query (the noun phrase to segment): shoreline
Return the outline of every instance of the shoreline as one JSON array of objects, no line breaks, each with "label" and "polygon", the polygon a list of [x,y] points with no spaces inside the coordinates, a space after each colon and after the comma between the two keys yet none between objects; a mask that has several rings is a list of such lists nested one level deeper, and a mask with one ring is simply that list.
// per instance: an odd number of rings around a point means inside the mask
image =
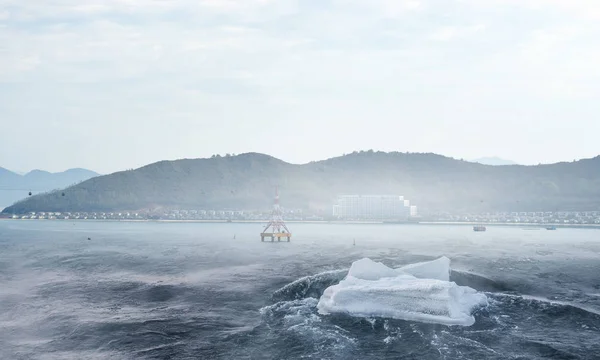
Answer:
[{"label": "shoreline", "polygon": [[[434,221],[406,222],[361,221],[340,221],[318,220],[287,220],[286,223],[295,224],[321,224],[344,225],[406,225],[469,226],[481,225],[491,227],[523,227],[531,229],[545,229],[546,227],[553,226],[557,228],[579,228],[600,229],[600,224],[571,224],[549,223],[542,224],[540,223],[502,223],[468,222]],[[143,223],[194,223],[249,224],[255,223],[258,224],[263,224],[268,222],[268,220],[184,220],[126,219],[24,219],[0,218],[0,221],[47,221],[66,222],[70,221],[75,222],[120,222]]]},{"label": "shoreline", "polygon": [[457,226],[461,225],[468,226],[477,226],[475,225],[490,227],[524,227],[536,229],[544,229],[547,227],[553,226],[557,228],[587,228],[600,229],[600,224],[581,224],[547,223],[497,223],[475,222],[457,222],[435,221],[423,221],[418,224],[425,225],[442,225]]}]

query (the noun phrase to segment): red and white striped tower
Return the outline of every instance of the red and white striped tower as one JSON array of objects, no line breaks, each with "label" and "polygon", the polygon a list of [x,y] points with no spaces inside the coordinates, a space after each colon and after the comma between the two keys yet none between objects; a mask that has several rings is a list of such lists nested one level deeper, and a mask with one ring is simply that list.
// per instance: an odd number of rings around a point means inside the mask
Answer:
[{"label": "red and white striped tower", "polygon": [[276,194],[274,202],[272,214],[269,222],[261,234],[261,241],[264,241],[265,237],[270,237],[272,242],[276,237],[278,241],[281,241],[281,238],[286,238],[289,243],[292,234],[291,233],[285,224],[283,220],[283,213],[280,206],[279,202],[279,198],[278,187],[276,187]]}]

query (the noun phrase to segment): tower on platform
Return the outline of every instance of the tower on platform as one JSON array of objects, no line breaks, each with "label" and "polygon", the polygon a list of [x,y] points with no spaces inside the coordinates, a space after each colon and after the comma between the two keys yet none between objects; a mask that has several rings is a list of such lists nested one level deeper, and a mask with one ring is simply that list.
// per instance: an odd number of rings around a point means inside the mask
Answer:
[{"label": "tower on platform", "polygon": [[278,188],[276,188],[276,194],[274,202],[272,214],[269,222],[261,234],[261,241],[265,241],[265,238],[270,238],[272,242],[276,239],[280,242],[282,238],[286,238],[289,243],[292,235],[283,220],[283,213],[280,207],[279,202],[279,197]]}]

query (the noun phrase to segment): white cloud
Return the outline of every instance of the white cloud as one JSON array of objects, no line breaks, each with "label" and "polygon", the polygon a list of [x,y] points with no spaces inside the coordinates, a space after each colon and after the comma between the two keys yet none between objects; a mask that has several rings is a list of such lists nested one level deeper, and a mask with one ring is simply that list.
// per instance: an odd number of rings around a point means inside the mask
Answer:
[{"label": "white cloud", "polygon": [[30,56],[29,56],[18,59],[16,66],[17,71],[29,71],[34,69],[39,66],[41,62],[38,56],[34,55]]},{"label": "white cloud", "polygon": [[597,84],[600,79],[600,74],[598,67],[600,60],[600,49],[592,43],[597,34],[600,33],[600,26],[591,29],[583,25],[571,25],[548,29],[540,29],[533,31],[529,37],[520,45],[520,52],[524,66],[530,71],[531,75],[538,77],[537,84],[561,96],[597,96],[599,88]]},{"label": "white cloud", "polygon": [[599,19],[600,13],[600,8],[597,0],[530,0],[525,3],[528,3],[532,7],[540,10],[550,6],[554,7],[559,10],[571,12],[584,17]]},{"label": "white cloud", "polygon": [[353,0],[332,0],[333,6],[337,11],[355,11],[362,15],[374,15],[385,18],[395,18],[421,9],[422,5],[422,2],[418,0],[373,0],[369,1]]},{"label": "white cloud", "polygon": [[[404,150],[449,151],[459,145],[441,144],[439,148],[419,148],[428,136],[427,129],[441,127],[437,119],[450,118],[466,126],[480,126],[481,119],[534,117],[541,108],[548,109],[546,121],[558,121],[585,99],[600,95],[597,65],[600,61],[599,26],[593,19],[595,1],[473,0],[334,0],[328,3],[291,0],[1,0],[0,45],[0,118],[32,123],[49,116],[59,123],[68,122],[76,136],[85,136],[85,124],[76,125],[80,119],[90,119],[110,127],[128,126],[158,131],[147,136],[156,140],[166,132],[160,122],[172,118],[179,122],[172,129],[184,128],[187,140],[176,143],[182,157],[201,143],[192,138],[211,126],[216,129],[205,140],[209,146],[232,146],[226,152],[242,152],[238,144],[270,144],[275,130],[252,132],[264,125],[320,127],[325,134],[310,141],[325,140],[346,124],[361,124],[368,118],[370,125],[390,135],[386,146],[394,147],[393,132],[412,134],[403,139]],[[361,135],[373,130],[356,125],[348,125],[346,147],[376,147],[371,143],[362,143]],[[239,137],[227,143],[242,118],[253,142]],[[98,125],[88,125],[116,142],[120,138]],[[278,151],[293,151],[284,143],[269,145]],[[466,144],[473,142],[458,132],[452,136]],[[222,145],[210,142],[222,135],[226,138]],[[7,133],[2,133],[0,142],[12,141]],[[318,136],[307,130],[297,130],[307,136]],[[480,141],[493,143],[497,139],[485,137]],[[502,133],[503,129],[492,124],[493,130]],[[556,100],[569,99],[567,105]],[[286,141],[295,141],[292,133]]]},{"label": "white cloud", "polygon": [[456,36],[457,32],[457,28],[455,27],[444,27],[436,31],[431,35],[431,39],[439,41],[447,41],[451,39]]},{"label": "white cloud", "polygon": [[440,28],[435,31],[430,35],[430,39],[437,41],[450,41],[450,40],[467,36],[472,35],[485,30],[487,25],[481,24],[474,24],[476,25],[464,26],[448,26]]},{"label": "white cloud", "polygon": [[242,17],[256,16],[257,13],[264,12],[280,11],[289,7],[290,1],[286,0],[277,1],[273,0],[88,0],[84,1],[64,0],[30,0],[26,1],[14,0],[0,0],[0,8],[4,7],[14,9],[14,17],[19,20],[32,21],[46,19],[54,19],[58,21],[78,16],[110,16],[114,15],[157,16],[173,11],[185,13],[189,15],[200,14],[225,14]]},{"label": "white cloud", "polygon": [[600,19],[600,8],[597,0],[488,0],[484,1],[478,0],[460,0],[463,2],[472,6],[490,8],[501,8],[509,6],[514,6],[535,11],[555,11],[566,12],[579,17],[593,19]]}]

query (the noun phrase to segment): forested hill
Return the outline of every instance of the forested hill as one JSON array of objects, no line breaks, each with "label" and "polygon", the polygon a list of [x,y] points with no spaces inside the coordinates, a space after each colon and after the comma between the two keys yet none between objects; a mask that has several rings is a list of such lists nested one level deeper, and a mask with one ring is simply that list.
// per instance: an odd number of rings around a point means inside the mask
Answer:
[{"label": "forested hill", "polygon": [[270,207],[275,185],[280,185],[282,206],[329,213],[337,195],[345,194],[394,194],[403,195],[423,211],[523,211],[600,210],[600,157],[573,162],[533,166],[489,166],[450,158],[434,154],[385,153],[368,151],[301,165],[290,164],[266,155],[254,153],[206,159],[189,159],[159,162],[134,170],[96,177],[66,189],[63,197],[61,191],[33,196],[5,209],[5,213],[24,213],[32,211],[114,211],[159,208],[203,209],[257,209]]}]

